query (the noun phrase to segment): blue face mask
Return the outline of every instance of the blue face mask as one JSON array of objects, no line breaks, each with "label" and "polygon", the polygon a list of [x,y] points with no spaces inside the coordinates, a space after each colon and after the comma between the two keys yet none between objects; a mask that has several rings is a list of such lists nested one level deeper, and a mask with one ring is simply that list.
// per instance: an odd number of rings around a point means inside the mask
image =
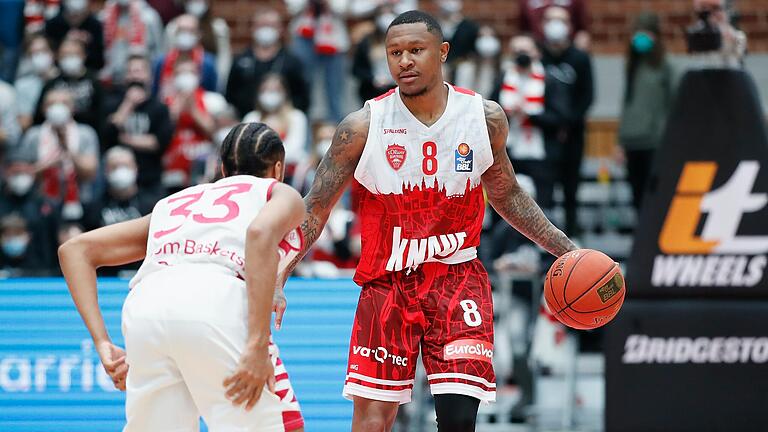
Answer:
[{"label": "blue face mask", "polygon": [[2,243],[2,247],[3,253],[7,256],[11,258],[18,258],[22,256],[26,251],[28,243],[28,239],[23,236],[18,236],[5,239]]},{"label": "blue face mask", "polygon": [[632,46],[635,51],[642,54],[650,52],[653,48],[655,42],[651,36],[644,32],[636,32],[632,39]]}]

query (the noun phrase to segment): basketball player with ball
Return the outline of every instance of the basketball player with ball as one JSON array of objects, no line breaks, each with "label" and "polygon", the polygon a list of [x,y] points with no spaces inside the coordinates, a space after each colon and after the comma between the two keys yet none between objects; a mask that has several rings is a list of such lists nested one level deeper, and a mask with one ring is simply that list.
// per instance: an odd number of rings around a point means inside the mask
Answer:
[{"label": "basketball player with ball", "polygon": [[[417,359],[421,351],[436,410],[439,432],[474,431],[479,403],[495,401],[496,386],[493,365],[493,310],[491,290],[487,274],[477,257],[484,206],[483,188],[494,208],[508,223],[559,259],[547,282],[552,313],[568,325],[589,329],[607,321],[623,299],[623,282],[613,261],[596,251],[580,250],[553,224],[518,184],[506,150],[508,123],[501,106],[473,92],[444,82],[441,68],[450,49],[435,18],[418,10],[400,14],[389,26],[385,40],[387,63],[398,88],[365,103],[364,108],[347,116],[338,126],[330,148],[319,165],[311,190],[304,199],[308,214],[301,227],[305,240],[301,252],[278,277],[277,300],[282,304],[282,286],[288,274],[318,237],[346,186],[351,183],[360,205],[362,252],[354,280],[362,287],[351,337],[344,396],[354,401],[352,431],[391,431],[399,405],[410,401]],[[590,321],[589,314],[599,308],[600,322]],[[276,319],[282,318],[282,305]]]}]

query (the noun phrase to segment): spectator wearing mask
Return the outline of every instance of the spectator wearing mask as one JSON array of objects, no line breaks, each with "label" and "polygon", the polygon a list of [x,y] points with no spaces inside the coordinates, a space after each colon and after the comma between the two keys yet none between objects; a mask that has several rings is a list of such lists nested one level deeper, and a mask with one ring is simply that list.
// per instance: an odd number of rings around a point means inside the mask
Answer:
[{"label": "spectator wearing mask", "polygon": [[384,4],[376,9],[374,20],[375,26],[373,32],[363,38],[356,47],[353,62],[352,73],[359,83],[358,94],[362,102],[372,99],[395,87],[387,62],[385,44],[385,35],[389,25],[396,17],[392,4]]},{"label": "spectator wearing mask", "polygon": [[3,162],[2,175],[2,189],[0,189],[0,219],[13,215],[19,216],[24,221],[27,234],[24,239],[14,239],[15,243],[7,246],[11,249],[5,251],[5,256],[12,260],[21,258],[24,263],[24,267],[30,266],[40,270],[52,268],[55,264],[55,245],[56,222],[58,217],[57,208],[53,202],[44,198],[37,189],[36,180],[36,154],[30,149],[23,150],[18,149],[9,153]]},{"label": "spectator wearing mask", "polygon": [[[200,34],[200,40],[204,51],[214,55],[218,81],[216,90],[225,90],[227,80],[232,64],[232,53],[230,39],[230,29],[226,21],[222,18],[214,16],[211,8],[212,2],[208,0],[186,0],[181,3],[183,3],[187,14],[194,16],[199,20]],[[166,38],[170,41],[175,31],[175,26],[172,24],[166,27]]]},{"label": "spectator wearing mask", "polygon": [[40,124],[44,120],[45,111],[42,103],[50,91],[64,89],[70,92],[74,98],[73,116],[77,122],[89,125],[95,130],[101,130],[104,92],[95,75],[85,67],[85,49],[82,43],[74,39],[68,39],[61,43],[58,52],[58,63],[61,73],[44,85],[36,108],[35,124]]},{"label": "spectator wearing mask", "polygon": [[154,67],[154,79],[152,92],[162,100],[166,99],[174,93],[174,73],[177,63],[181,61],[192,62],[198,70],[197,75],[201,77],[201,86],[208,91],[216,91],[217,81],[217,76],[215,59],[211,54],[206,52],[200,42],[199,20],[194,15],[187,14],[179,16],[168,25],[176,29],[171,38],[172,48],[157,60]]},{"label": "spectator wearing mask", "polygon": [[18,121],[16,107],[16,95],[13,86],[0,80],[0,154],[3,149],[16,147],[21,134],[21,130]]},{"label": "spectator wearing mask", "polygon": [[458,62],[455,73],[454,84],[460,87],[471,89],[480,94],[485,98],[489,98],[495,92],[494,84],[498,81],[501,67],[501,44],[493,28],[486,26],[482,26],[479,31],[479,35],[476,40],[475,49],[476,54],[469,57]]},{"label": "spectator wearing mask", "polygon": [[303,197],[308,193],[312,185],[317,167],[323,157],[330,147],[336,128],[336,124],[325,122],[320,122],[314,125],[313,130],[312,149],[310,153],[298,163],[292,181],[292,185]]},{"label": "spectator wearing mask", "polygon": [[17,214],[12,214],[0,218],[0,275],[3,277],[18,277],[28,275],[34,275],[40,270],[39,265],[31,255],[30,251],[31,241],[31,234],[24,219]]},{"label": "spectator wearing mask", "polygon": [[26,41],[25,55],[21,62],[20,69],[21,74],[14,85],[17,98],[16,105],[19,124],[23,131],[30,127],[33,123],[37,103],[40,97],[43,86],[58,75],[58,70],[54,63],[54,57],[48,40],[41,34],[35,34],[28,37]]},{"label": "spectator wearing mask", "polygon": [[744,32],[735,28],[731,22],[731,12],[726,0],[693,0],[694,9],[700,20],[706,20],[710,25],[715,27],[719,30],[721,37],[721,48],[717,54],[718,60],[723,66],[738,68],[743,67],[744,57],[746,53],[747,45],[747,37]]},{"label": "spectator wearing mask", "polygon": [[204,175],[205,163],[213,149],[211,141],[212,135],[215,130],[215,123],[205,103],[205,91],[200,85],[199,68],[193,60],[178,60],[176,64],[173,79],[174,90],[171,95],[165,98],[165,103],[170,109],[171,118],[175,123],[176,127],[169,146],[163,155],[163,170],[162,185],[170,192],[174,192],[196,183],[199,177]]},{"label": "spectator wearing mask", "polygon": [[104,169],[107,185],[103,195],[93,201],[87,208],[82,222],[86,231],[138,218],[150,213],[155,203],[159,197],[141,193],[137,183],[138,168],[132,150],[118,146],[109,149],[104,156]]},{"label": "spectator wearing mask", "polygon": [[138,172],[137,185],[146,194],[159,196],[164,194],[161,181],[163,168],[162,158],[171,140],[175,128],[169,114],[168,107],[155,98],[149,91],[152,80],[149,60],[142,56],[133,56],[128,59],[126,73],[126,89],[117,107],[111,111],[104,133],[103,148],[108,149],[117,146],[123,146],[133,151],[137,164],[140,168]]},{"label": "spectator wearing mask", "polygon": [[45,28],[45,22],[53,18],[58,15],[61,9],[61,4],[60,0],[26,0],[24,3],[23,17],[24,23],[24,34],[27,35],[44,32]]},{"label": "spectator wearing mask", "polygon": [[546,211],[552,209],[554,186],[565,136],[570,126],[570,104],[567,85],[546,74],[541,61],[541,55],[533,39],[528,36],[518,36],[509,41],[514,62],[505,69],[495,97],[509,118],[509,132],[507,142],[508,152],[517,172],[526,175],[534,181],[538,205]]},{"label": "spectator wearing mask", "polygon": [[545,37],[542,43],[542,62],[546,69],[546,73],[567,86],[571,124],[567,131],[559,170],[564,193],[565,227],[566,233],[571,236],[578,234],[576,197],[580,180],[580,169],[583,156],[585,137],[585,121],[587,112],[593,101],[594,93],[591,60],[587,53],[575,47],[569,38],[571,31],[570,15],[567,9],[551,6],[544,13],[542,25]]},{"label": "spectator wearing mask", "polygon": [[590,12],[587,0],[521,0],[519,3],[520,9],[519,13],[520,19],[520,33],[531,33],[536,40],[543,40],[545,36],[543,25],[543,19],[546,9],[552,6],[557,6],[566,9],[570,15],[572,24],[570,32],[570,38],[574,41],[574,45],[578,48],[585,51],[589,51],[591,42],[591,38],[588,29]]},{"label": "spectator wearing mask", "polygon": [[462,13],[463,4],[462,0],[438,0],[439,12],[437,17],[441,26],[445,40],[449,42],[451,47],[445,64],[448,74],[446,75],[450,81],[454,80],[455,68],[459,62],[468,58],[475,54],[476,41],[478,37],[479,27],[477,23],[465,17]]},{"label": "spectator wearing mask", "polygon": [[626,81],[618,135],[620,146],[616,147],[618,160],[625,159],[628,172],[628,178],[633,190],[633,204],[639,211],[645,187],[651,172],[655,151],[660,144],[674,95],[674,71],[667,58],[661,34],[658,16],[651,12],[644,12],[637,17],[634,24],[634,32],[628,47],[626,63]]},{"label": "spectator wearing mask", "polygon": [[344,83],[347,73],[345,64],[346,54],[350,46],[350,42],[345,20],[349,1],[311,0],[286,0],[286,6],[294,17],[291,24],[294,51],[302,61],[304,66],[305,81],[311,86],[317,76],[319,70],[323,70],[324,84],[324,98],[327,103],[327,116],[331,121],[340,122],[344,114],[342,104],[344,97]]},{"label": "spectator wearing mask", "polygon": [[45,29],[46,36],[51,40],[55,50],[67,39],[74,39],[80,41],[85,49],[85,66],[95,72],[100,70],[104,65],[104,43],[102,23],[98,20],[90,10],[89,0],[63,0],[64,7],[57,16],[46,22]]},{"label": "spectator wearing mask", "polygon": [[41,125],[31,127],[22,138],[21,150],[34,152],[36,156],[36,170],[39,174],[41,190],[44,196],[63,206],[62,214],[65,218],[78,219],[82,216],[82,203],[90,201],[92,197],[92,182],[98,170],[98,160],[99,144],[96,133],[90,126],[76,122],[72,116],[74,101],[71,93],[64,89],[49,91],[45,96],[42,107],[45,114],[45,120]]},{"label": "spectator wearing mask", "polygon": [[104,81],[113,84],[122,84],[128,59],[131,55],[142,54],[154,59],[161,53],[163,46],[163,40],[162,23],[158,14],[143,0],[108,0],[105,4],[100,17],[103,22],[106,66],[101,72],[101,76]]},{"label": "spectator wearing mask", "polygon": [[238,113],[242,116],[252,110],[258,84],[263,80],[264,74],[275,73],[282,75],[287,83],[293,106],[306,113],[309,108],[310,90],[305,79],[302,61],[283,45],[284,30],[280,13],[272,8],[260,7],[253,16],[252,25],[252,44],[241,53],[235,57],[228,79],[225,95],[227,100],[237,109]]},{"label": "spectator wearing mask", "polygon": [[307,156],[306,147],[308,136],[308,120],[306,115],[300,110],[293,107],[290,100],[286,83],[280,75],[274,74],[266,74],[257,89],[257,98],[255,104],[255,110],[249,113],[243,118],[243,122],[262,122],[279,134],[285,148],[285,182],[290,184],[297,164]]}]

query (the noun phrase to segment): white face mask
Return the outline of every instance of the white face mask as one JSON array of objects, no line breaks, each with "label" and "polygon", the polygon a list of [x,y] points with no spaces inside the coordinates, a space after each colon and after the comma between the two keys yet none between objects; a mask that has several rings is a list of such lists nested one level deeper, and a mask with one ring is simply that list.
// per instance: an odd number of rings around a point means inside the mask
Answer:
[{"label": "white face mask", "polygon": [[17,196],[23,196],[27,194],[32,187],[34,183],[34,176],[30,174],[17,174],[8,178],[7,185],[11,193]]},{"label": "white face mask", "polygon": [[184,72],[176,76],[174,80],[174,85],[177,91],[184,93],[190,93],[197,89],[199,85],[199,80],[196,74],[189,72]]},{"label": "white face mask", "polygon": [[196,46],[198,42],[198,36],[192,32],[182,31],[177,34],[175,38],[175,44],[177,48],[183,51],[187,51],[190,50]]},{"label": "white face mask", "polygon": [[389,13],[385,13],[376,17],[376,25],[380,32],[386,32],[386,31],[391,23],[396,17],[394,14]]},{"label": "white face mask", "polygon": [[33,54],[30,58],[30,62],[35,72],[39,74],[42,74],[50,71],[53,61],[52,56],[48,53],[41,52]]},{"label": "white face mask", "polygon": [[46,119],[51,125],[56,126],[61,126],[65,124],[70,121],[71,117],[71,113],[70,108],[66,105],[62,103],[56,103],[49,106],[46,110]]},{"label": "white face mask", "polygon": [[117,190],[125,190],[135,185],[137,174],[136,170],[130,168],[125,166],[121,166],[112,171],[107,177],[107,180],[111,188]]},{"label": "white face mask", "polygon": [[24,255],[25,251],[26,252],[29,241],[29,237],[26,235],[17,235],[19,236],[8,237],[2,241],[2,249],[5,255],[11,258],[18,258]]},{"label": "white face mask", "polygon": [[564,21],[557,19],[548,21],[544,26],[543,31],[545,36],[548,41],[554,43],[561,42],[565,41],[568,37],[569,30],[567,25]]},{"label": "white face mask", "polygon": [[214,133],[214,143],[219,146],[222,144],[226,137],[232,129],[232,127],[225,127],[220,129]]},{"label": "white face mask", "polygon": [[278,40],[280,35],[278,30],[273,27],[261,27],[254,30],[253,35],[254,41],[257,45],[266,46],[270,46],[275,44]]},{"label": "white face mask", "polygon": [[330,148],[332,141],[331,139],[325,139],[320,141],[319,141],[316,146],[316,155],[322,158],[327,152]]},{"label": "white face mask", "polygon": [[498,54],[500,50],[500,43],[498,39],[492,36],[486,35],[487,36],[482,36],[477,39],[475,48],[480,56],[485,57],[492,57]]},{"label": "white face mask", "polygon": [[63,73],[68,76],[72,77],[82,73],[83,65],[83,59],[74,55],[64,56],[61,60],[60,58],[59,64]]},{"label": "white face mask", "polygon": [[277,91],[268,91],[262,92],[259,96],[259,103],[265,110],[270,111],[274,111],[282,105],[284,101],[284,93]]},{"label": "white face mask", "polygon": [[81,12],[88,8],[88,0],[66,0],[65,2],[66,10],[74,12]]},{"label": "white face mask", "polygon": [[191,1],[186,3],[186,12],[197,17],[201,17],[205,14],[208,9],[208,5],[203,1]]},{"label": "white face mask", "polygon": [[442,0],[439,4],[440,9],[445,13],[456,13],[462,11],[462,4],[461,0]]}]

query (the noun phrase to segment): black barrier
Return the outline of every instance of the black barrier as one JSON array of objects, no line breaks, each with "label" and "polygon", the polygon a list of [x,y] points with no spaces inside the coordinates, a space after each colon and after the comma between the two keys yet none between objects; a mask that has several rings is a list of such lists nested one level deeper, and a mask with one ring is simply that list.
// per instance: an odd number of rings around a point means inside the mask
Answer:
[{"label": "black barrier", "polygon": [[621,312],[606,329],[606,432],[701,431],[743,432],[768,430],[768,301],[747,301],[677,300],[667,301],[638,300],[625,304]]},{"label": "black barrier", "polygon": [[683,78],[668,124],[662,145],[657,154],[655,169],[646,193],[627,274],[628,298],[651,297],[768,297],[768,279],[765,274],[768,263],[768,137],[757,91],[752,80],[745,72],[734,70],[699,70],[688,72]]}]

